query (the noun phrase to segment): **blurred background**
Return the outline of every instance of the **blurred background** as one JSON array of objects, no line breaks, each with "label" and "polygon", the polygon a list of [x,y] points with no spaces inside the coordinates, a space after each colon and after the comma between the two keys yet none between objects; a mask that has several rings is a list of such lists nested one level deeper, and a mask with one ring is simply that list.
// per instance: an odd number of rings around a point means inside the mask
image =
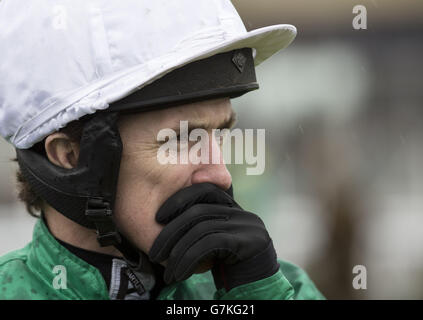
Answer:
[{"label": "blurred background", "polygon": [[[244,166],[230,165],[236,198],[244,208],[261,216],[269,230],[280,258],[294,263],[305,269],[321,291],[328,299],[423,299],[423,152],[421,145],[423,134],[423,2],[419,0],[373,0],[369,1],[329,0],[233,0],[248,30],[272,24],[289,23],[298,28],[298,37],[289,48],[274,56],[257,68],[257,76],[261,89],[234,100],[233,105],[238,115],[238,128],[266,128],[266,170],[262,176],[246,176]],[[11,160],[15,155],[12,147],[0,139],[0,255],[23,246],[30,240],[35,219],[26,213],[24,206],[17,201],[15,189],[15,165]],[[354,5],[364,5],[367,10],[367,30],[355,30],[352,25]],[[361,264],[367,268],[367,290],[353,289],[353,267]]]}]

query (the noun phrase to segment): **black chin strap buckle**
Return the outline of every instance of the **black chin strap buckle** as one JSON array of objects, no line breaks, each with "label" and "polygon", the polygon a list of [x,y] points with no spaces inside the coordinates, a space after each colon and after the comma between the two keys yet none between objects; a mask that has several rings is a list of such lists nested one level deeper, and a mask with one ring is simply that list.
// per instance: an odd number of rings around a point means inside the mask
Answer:
[{"label": "black chin strap buckle", "polygon": [[90,198],[87,202],[87,206],[85,212],[86,217],[93,222],[96,227],[97,233],[97,239],[99,243],[102,247],[107,246],[113,245],[121,243],[121,237],[116,228],[115,224],[113,220],[112,211],[108,202],[101,199],[94,198]]}]

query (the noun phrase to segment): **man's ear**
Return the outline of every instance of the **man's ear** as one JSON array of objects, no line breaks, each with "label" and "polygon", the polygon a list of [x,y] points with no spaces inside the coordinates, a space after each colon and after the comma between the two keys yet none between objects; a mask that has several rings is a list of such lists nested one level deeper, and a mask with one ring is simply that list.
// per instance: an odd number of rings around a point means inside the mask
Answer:
[{"label": "man's ear", "polygon": [[50,162],[56,165],[64,168],[69,169],[76,167],[78,161],[79,153],[79,144],[71,140],[65,133],[59,132],[55,132],[47,137],[45,141],[45,148],[47,156]]}]

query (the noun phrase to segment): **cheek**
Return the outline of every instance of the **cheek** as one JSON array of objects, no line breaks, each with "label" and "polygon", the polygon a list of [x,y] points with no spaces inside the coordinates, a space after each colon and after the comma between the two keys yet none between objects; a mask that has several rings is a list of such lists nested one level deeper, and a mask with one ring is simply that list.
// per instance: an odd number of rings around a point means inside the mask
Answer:
[{"label": "cheek", "polygon": [[190,165],[162,165],[153,159],[143,159],[139,161],[126,161],[123,157],[121,165],[116,197],[115,209],[116,221],[118,226],[122,233],[140,249],[147,253],[163,227],[155,221],[155,215],[162,204],[173,194],[184,187],[190,185],[191,177],[193,170]]},{"label": "cheek", "polygon": [[163,227],[155,221],[154,200],[150,191],[142,188],[133,187],[129,184],[125,185],[126,186],[118,189],[115,208],[117,225],[123,234],[141,250],[147,253],[155,239]]}]

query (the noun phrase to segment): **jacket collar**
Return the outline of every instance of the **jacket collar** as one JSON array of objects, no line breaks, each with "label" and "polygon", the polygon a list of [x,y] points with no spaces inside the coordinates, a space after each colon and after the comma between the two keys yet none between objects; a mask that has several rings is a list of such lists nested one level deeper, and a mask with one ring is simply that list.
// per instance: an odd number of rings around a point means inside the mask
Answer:
[{"label": "jacket collar", "polygon": [[28,257],[28,265],[40,280],[45,283],[47,292],[50,291],[52,296],[61,299],[109,299],[109,296],[106,284],[99,270],[76,256],[57,242],[41,217],[35,224],[31,246]]}]

